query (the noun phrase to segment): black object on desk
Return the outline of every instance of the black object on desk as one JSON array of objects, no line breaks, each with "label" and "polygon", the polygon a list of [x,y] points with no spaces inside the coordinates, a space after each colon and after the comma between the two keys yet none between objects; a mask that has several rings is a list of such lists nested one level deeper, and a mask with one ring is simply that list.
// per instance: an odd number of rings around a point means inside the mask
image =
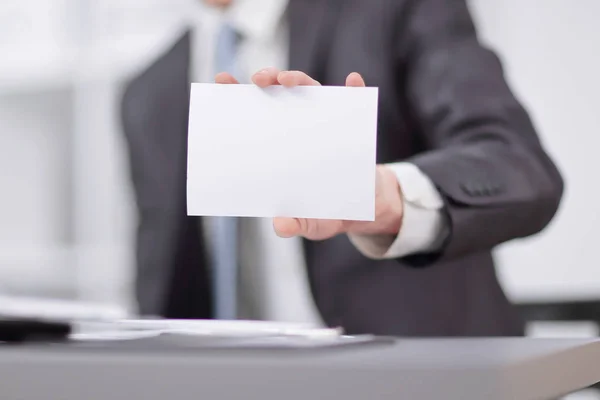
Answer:
[{"label": "black object on desk", "polygon": [[0,316],[0,342],[17,343],[37,341],[52,342],[66,340],[71,332],[71,325],[67,322],[25,318],[13,318],[15,317],[6,318]]}]

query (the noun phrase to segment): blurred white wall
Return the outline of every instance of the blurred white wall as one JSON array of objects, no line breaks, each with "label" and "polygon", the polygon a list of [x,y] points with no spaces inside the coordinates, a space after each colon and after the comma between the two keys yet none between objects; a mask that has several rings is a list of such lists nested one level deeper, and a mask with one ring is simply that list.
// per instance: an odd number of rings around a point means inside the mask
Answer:
[{"label": "blurred white wall", "polygon": [[70,151],[71,133],[71,90],[40,91],[34,96],[28,93],[15,93],[10,96],[0,97],[0,276],[0,291],[35,291],[56,296],[72,295],[74,289],[69,283],[74,277],[69,266],[69,241],[71,237],[70,195],[71,187],[69,178],[71,163]]}]

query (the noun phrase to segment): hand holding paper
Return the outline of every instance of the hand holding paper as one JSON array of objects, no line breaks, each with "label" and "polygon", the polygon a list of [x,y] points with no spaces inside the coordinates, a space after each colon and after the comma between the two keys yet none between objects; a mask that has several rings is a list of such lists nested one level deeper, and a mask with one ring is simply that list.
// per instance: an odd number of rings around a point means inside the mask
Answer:
[{"label": "hand holding paper", "polygon": [[[188,163],[188,215],[273,216],[276,233],[283,237],[302,236],[314,240],[326,239],[342,233],[375,234],[397,234],[401,226],[403,206],[400,188],[393,172],[375,164],[377,105],[377,90],[366,87],[362,77],[354,72],[348,76],[346,85],[357,89],[326,87],[314,89],[308,87],[321,85],[306,74],[296,71],[280,71],[270,67],[253,75],[254,88],[242,84],[236,93],[223,93],[227,88],[193,87],[190,108],[190,129]],[[226,72],[216,76],[217,84],[237,84],[237,80]],[[231,162],[221,154],[226,148]],[[224,176],[211,175],[220,168]],[[251,124],[259,124],[261,129],[252,128]],[[204,111],[204,115],[196,115],[197,110]],[[220,107],[217,113],[208,111]]]}]

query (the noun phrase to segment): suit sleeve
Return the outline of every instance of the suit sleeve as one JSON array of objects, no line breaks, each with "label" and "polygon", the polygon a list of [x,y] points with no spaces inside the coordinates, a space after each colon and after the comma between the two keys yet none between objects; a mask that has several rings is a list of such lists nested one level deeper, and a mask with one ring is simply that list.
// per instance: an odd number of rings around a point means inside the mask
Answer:
[{"label": "suit sleeve", "polygon": [[404,70],[406,94],[411,113],[426,144],[427,150],[406,161],[413,163],[431,179],[443,197],[450,231],[440,253],[407,257],[402,260],[417,267],[427,265],[438,259],[459,257],[468,253],[486,251],[503,242],[537,233],[551,221],[559,205],[563,190],[563,182],[557,169],[543,148],[528,114],[512,93],[504,79],[502,67],[496,55],[479,43],[473,22],[464,0],[414,0],[404,12],[398,60]]}]

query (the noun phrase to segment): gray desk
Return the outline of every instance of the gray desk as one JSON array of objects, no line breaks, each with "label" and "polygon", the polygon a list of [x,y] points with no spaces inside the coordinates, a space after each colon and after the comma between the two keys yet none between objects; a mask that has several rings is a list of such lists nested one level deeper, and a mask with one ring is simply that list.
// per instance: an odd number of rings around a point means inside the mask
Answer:
[{"label": "gray desk", "polygon": [[201,399],[288,400],[363,399],[375,400],[402,399],[511,399],[551,399],[600,382],[600,341],[578,339],[572,340],[516,339],[399,339],[395,342],[334,349],[308,350],[275,349],[267,350],[210,350],[195,348],[191,345],[169,347],[164,345],[132,348],[126,345],[81,347],[62,345],[25,345],[14,347],[0,346],[0,398],[10,400],[81,400],[128,400],[133,399],[156,400],[197,400]]}]

